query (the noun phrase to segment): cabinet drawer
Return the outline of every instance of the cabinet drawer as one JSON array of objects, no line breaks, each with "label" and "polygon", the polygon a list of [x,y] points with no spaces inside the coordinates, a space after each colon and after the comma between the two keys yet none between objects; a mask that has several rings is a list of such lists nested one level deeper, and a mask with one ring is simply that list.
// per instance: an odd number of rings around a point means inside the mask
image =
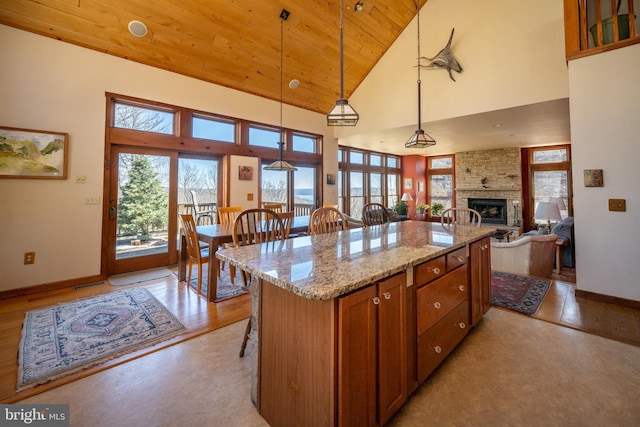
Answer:
[{"label": "cabinet drawer", "polygon": [[467,267],[465,263],[463,266],[448,274],[422,287],[417,290],[417,301],[416,305],[417,317],[417,334],[421,335],[443,318],[461,303],[469,297]]},{"label": "cabinet drawer", "polygon": [[468,300],[461,304],[453,311],[438,323],[426,333],[418,337],[418,378],[419,382],[424,381],[448,355],[466,335],[469,329],[468,318]]},{"label": "cabinet drawer", "polygon": [[449,272],[453,270],[458,267],[467,263],[467,247],[463,247],[447,254],[446,255],[446,271]]},{"label": "cabinet drawer", "polygon": [[416,285],[419,286],[429,282],[435,279],[444,275],[446,271],[446,262],[444,255],[419,265],[415,267],[414,276]]}]

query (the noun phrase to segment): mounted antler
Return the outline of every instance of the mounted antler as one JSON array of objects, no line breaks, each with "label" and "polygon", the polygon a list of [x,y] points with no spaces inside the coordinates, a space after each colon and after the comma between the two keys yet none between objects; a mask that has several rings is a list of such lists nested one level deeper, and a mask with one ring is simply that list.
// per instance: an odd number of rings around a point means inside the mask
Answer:
[{"label": "mounted antler", "polygon": [[455,29],[453,28],[447,44],[437,55],[432,58],[420,57],[420,60],[432,61],[427,65],[420,65],[421,68],[426,69],[446,69],[449,73],[450,78],[455,82],[452,74],[452,70],[460,73],[463,71],[461,66],[453,56],[451,52],[451,44]]}]

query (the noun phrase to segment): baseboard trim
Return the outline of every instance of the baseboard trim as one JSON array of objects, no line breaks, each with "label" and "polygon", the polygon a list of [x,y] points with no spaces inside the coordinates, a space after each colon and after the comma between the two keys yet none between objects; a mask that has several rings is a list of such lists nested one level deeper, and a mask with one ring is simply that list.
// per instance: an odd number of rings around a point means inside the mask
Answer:
[{"label": "baseboard trim", "polygon": [[19,288],[5,291],[0,291],[0,300],[10,298],[35,294],[47,291],[57,290],[67,288],[72,288],[78,286],[106,280],[106,277],[102,275],[96,275],[86,277],[38,285],[23,288]]},{"label": "baseboard trim", "polygon": [[633,300],[616,297],[577,289],[575,291],[575,296],[596,301],[613,304],[621,306],[640,310],[640,301]]}]

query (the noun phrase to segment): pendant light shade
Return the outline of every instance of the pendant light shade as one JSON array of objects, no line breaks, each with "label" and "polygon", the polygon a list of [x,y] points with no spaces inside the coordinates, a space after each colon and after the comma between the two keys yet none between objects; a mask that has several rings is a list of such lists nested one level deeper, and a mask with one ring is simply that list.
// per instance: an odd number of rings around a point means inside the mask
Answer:
[{"label": "pendant light shade", "polygon": [[435,140],[421,128],[421,88],[420,67],[421,69],[420,60],[420,15],[419,2],[416,3],[417,15],[417,37],[418,59],[417,69],[418,76],[417,80],[418,100],[418,128],[405,144],[405,148],[424,148],[436,145]]},{"label": "pendant light shade", "polygon": [[266,170],[281,171],[294,171],[298,169],[283,159],[283,153],[284,141],[282,141],[283,129],[283,27],[284,21],[288,19],[290,13],[287,10],[283,9],[280,15],[281,21],[281,38],[280,61],[280,141],[278,142],[279,150],[279,156],[278,160],[263,168]]},{"label": "pendant light shade", "polygon": [[359,116],[353,107],[349,105],[348,101],[344,97],[344,86],[343,63],[343,1],[341,0],[340,5],[340,50],[340,97],[331,111],[327,115],[327,125],[332,126],[355,126],[359,120]]}]

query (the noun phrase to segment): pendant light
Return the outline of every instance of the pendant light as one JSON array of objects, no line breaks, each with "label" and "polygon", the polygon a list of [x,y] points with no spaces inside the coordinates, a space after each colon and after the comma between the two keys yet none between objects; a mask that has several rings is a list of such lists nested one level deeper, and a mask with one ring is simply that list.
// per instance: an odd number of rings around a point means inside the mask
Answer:
[{"label": "pendant light", "polygon": [[424,148],[436,145],[436,141],[421,128],[421,90],[420,67],[421,69],[420,60],[420,17],[419,0],[416,1],[417,17],[417,36],[418,40],[417,44],[418,50],[418,66],[417,64],[418,74],[417,84],[418,92],[418,128],[405,144],[405,148]]},{"label": "pendant light", "polygon": [[359,116],[353,107],[349,105],[348,101],[344,97],[343,55],[343,0],[341,0],[340,3],[340,97],[331,111],[327,115],[327,126],[355,126],[359,120]]},{"label": "pendant light", "polygon": [[280,15],[281,21],[281,27],[280,32],[281,34],[280,64],[280,141],[278,142],[279,148],[279,156],[278,160],[270,164],[264,168],[265,170],[284,171],[295,171],[298,169],[283,159],[283,152],[284,142],[282,137],[283,133],[283,24],[288,18],[290,13],[287,10],[283,9]]}]

